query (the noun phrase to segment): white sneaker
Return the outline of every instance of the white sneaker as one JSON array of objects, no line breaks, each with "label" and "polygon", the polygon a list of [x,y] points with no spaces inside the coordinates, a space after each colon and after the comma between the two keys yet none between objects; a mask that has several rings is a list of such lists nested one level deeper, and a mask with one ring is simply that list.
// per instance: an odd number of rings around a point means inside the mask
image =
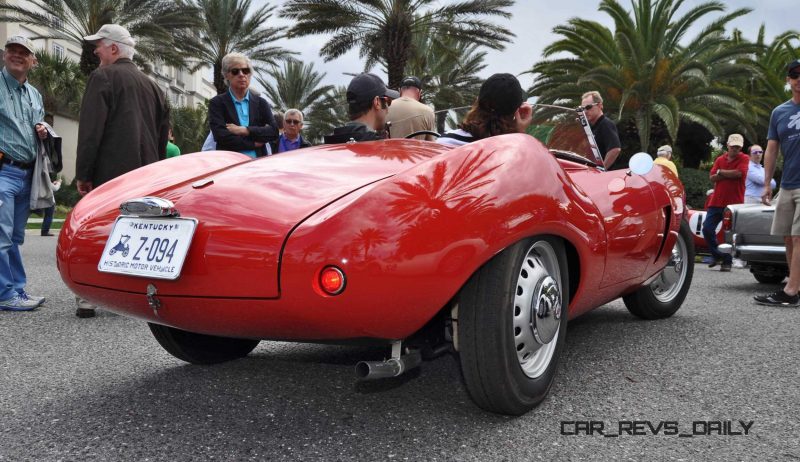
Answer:
[{"label": "white sneaker", "polygon": [[740,268],[738,269],[744,268],[746,267],[746,263],[743,260],[739,259],[733,259],[733,263],[732,264],[733,268]]},{"label": "white sneaker", "polygon": [[10,299],[0,301],[0,310],[9,311],[31,311],[36,309],[39,305],[38,301],[31,300],[27,298],[23,298],[18,294]]},{"label": "white sneaker", "polygon": [[38,296],[34,296],[29,294],[23,290],[19,295],[22,299],[30,300],[35,302],[40,306],[45,303],[46,299],[45,297]]}]

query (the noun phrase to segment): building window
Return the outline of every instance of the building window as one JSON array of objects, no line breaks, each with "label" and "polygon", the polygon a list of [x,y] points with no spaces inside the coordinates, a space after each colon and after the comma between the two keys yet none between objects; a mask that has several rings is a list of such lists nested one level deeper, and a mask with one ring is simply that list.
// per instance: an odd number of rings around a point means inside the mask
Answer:
[{"label": "building window", "polygon": [[58,44],[53,44],[52,49],[53,54],[56,58],[60,60],[64,58],[65,49],[60,45]]},{"label": "building window", "polygon": [[51,27],[54,29],[59,30],[63,30],[64,28],[64,20],[54,15],[50,18]]}]

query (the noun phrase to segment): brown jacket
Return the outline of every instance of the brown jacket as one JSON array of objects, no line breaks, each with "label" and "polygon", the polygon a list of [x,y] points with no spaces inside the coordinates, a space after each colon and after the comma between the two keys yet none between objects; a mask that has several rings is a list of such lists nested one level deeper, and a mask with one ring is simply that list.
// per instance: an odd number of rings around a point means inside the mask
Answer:
[{"label": "brown jacket", "polygon": [[113,64],[98,68],[90,75],[82,102],[79,125],[76,172],[77,179],[92,182],[95,187],[132,170],[165,158],[169,124],[169,111],[164,93],[156,84],[137,68],[131,60],[121,57]]}]

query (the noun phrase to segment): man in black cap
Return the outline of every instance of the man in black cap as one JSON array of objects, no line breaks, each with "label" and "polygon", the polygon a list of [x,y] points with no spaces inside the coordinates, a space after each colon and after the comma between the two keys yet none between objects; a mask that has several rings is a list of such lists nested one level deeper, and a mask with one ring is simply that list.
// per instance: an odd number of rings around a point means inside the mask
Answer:
[{"label": "man in black cap", "polygon": [[774,213],[771,234],[783,236],[786,249],[786,259],[789,266],[789,278],[784,288],[772,294],[756,296],[755,301],[760,304],[771,306],[800,306],[800,222],[797,218],[800,214],[800,148],[800,60],[794,60],[788,64],[786,81],[790,87],[792,98],[772,110],[767,137],[767,145],[764,157],[764,192],[762,196],[762,203],[769,205],[772,198],[771,181],[775,170],[779,146],[784,158],[781,186]]},{"label": "man in black cap", "polygon": [[[435,131],[435,119],[433,111],[430,107],[420,102],[422,83],[417,76],[408,76],[402,81],[400,91],[400,98],[393,102],[388,112],[389,132],[391,138],[403,138],[412,133],[422,131]],[[423,139],[431,141],[436,140],[434,135],[419,135],[416,139]]]},{"label": "man in black cap", "polygon": [[333,134],[324,136],[324,144],[331,144],[344,143],[350,141],[369,141],[382,139],[380,132],[384,130],[388,110],[393,100],[400,96],[398,92],[387,88],[379,76],[371,73],[362,73],[352,79],[346,93],[349,114],[351,121],[344,126],[335,128]]}]

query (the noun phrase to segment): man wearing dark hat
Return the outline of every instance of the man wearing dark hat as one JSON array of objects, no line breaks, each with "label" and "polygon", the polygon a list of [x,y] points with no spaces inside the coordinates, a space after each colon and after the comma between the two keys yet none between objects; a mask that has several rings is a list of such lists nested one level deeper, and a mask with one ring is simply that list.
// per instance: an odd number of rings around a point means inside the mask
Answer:
[{"label": "man wearing dark hat", "polygon": [[[412,133],[420,131],[435,131],[435,119],[433,111],[430,107],[420,102],[422,83],[420,79],[414,76],[408,76],[402,81],[400,91],[400,98],[393,101],[388,113],[389,131],[390,138],[403,138]],[[420,135],[415,138],[433,141],[436,137],[432,135]]]},{"label": "man wearing dark hat", "polygon": [[489,137],[512,133],[525,133],[532,121],[532,107],[525,102],[526,96],[518,80],[514,75],[506,73],[499,73],[491,76],[482,84],[477,98],[457,130],[450,131],[438,138],[437,143],[454,146],[458,146]]},{"label": "man wearing dark hat", "polygon": [[792,95],[791,99],[776,107],[771,114],[767,138],[768,142],[764,156],[764,192],[762,196],[762,203],[769,205],[772,198],[772,190],[771,181],[774,175],[779,146],[784,158],[781,186],[774,213],[771,234],[784,236],[787,262],[789,266],[789,278],[784,288],[772,294],[755,296],[755,300],[758,304],[773,306],[800,306],[800,237],[800,211],[800,201],[800,60],[794,60],[787,65],[787,81]]},{"label": "man wearing dark hat", "polygon": [[[94,34],[83,38],[95,46],[94,54],[100,59],[100,66],[89,76],[82,102],[79,124],[76,170],[77,190],[82,195],[87,194],[100,185],[130,171],[165,158],[169,126],[169,113],[164,92],[131,61],[135,52],[135,41],[124,27],[114,24],[105,24]],[[76,315],[80,317],[92,317],[95,313],[93,306],[79,299]]]},{"label": "man wearing dark hat", "polygon": [[598,148],[604,160],[604,167],[608,170],[623,168],[621,163],[616,162],[621,149],[621,145],[616,125],[611,120],[604,116],[603,107],[603,99],[599,92],[595,91],[583,93],[581,101],[581,105],[589,122],[591,128]]},{"label": "man wearing dark hat", "polygon": [[19,247],[24,242],[25,228],[29,213],[31,188],[38,148],[37,138],[44,139],[48,136],[46,128],[41,124],[45,116],[41,94],[27,81],[28,73],[37,62],[33,44],[28,38],[21,36],[11,36],[5,43],[4,66],[1,72],[3,83],[0,87],[3,95],[0,99],[0,183],[0,311],[31,311],[45,302],[44,298],[30,296],[25,292],[26,276]]},{"label": "man wearing dark hat", "polygon": [[362,73],[352,79],[346,93],[349,114],[351,121],[344,126],[335,128],[333,134],[324,136],[324,144],[331,144],[344,143],[350,141],[369,141],[383,139],[381,133],[384,129],[389,107],[394,99],[400,96],[398,92],[387,88],[381,79],[377,75],[370,73]]}]

